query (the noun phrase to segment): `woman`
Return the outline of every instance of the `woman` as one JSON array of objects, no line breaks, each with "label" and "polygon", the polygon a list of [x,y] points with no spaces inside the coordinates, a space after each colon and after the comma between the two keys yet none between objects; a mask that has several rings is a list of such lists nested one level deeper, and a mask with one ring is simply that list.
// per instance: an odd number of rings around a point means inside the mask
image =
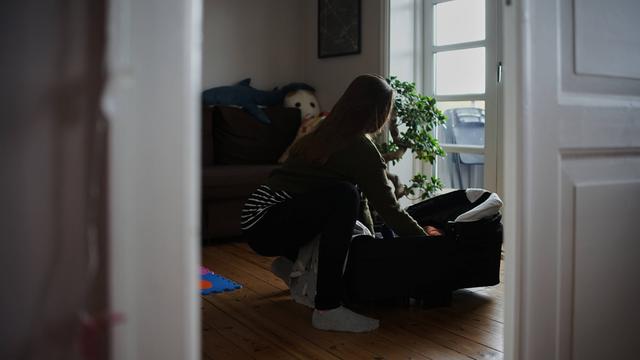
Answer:
[{"label": "woman", "polygon": [[361,332],[375,330],[379,324],[377,320],[358,314],[342,306],[342,271],[355,222],[360,212],[360,190],[389,226],[401,236],[426,235],[424,231],[400,206],[386,178],[386,166],[379,152],[367,135],[380,130],[389,118],[393,102],[393,90],[380,76],[360,75],[352,82],[327,117],[314,132],[304,136],[291,147],[290,156],[280,169],[275,170],[264,185],[260,186],[248,199],[243,210],[242,227],[250,245],[258,254],[266,256],[285,256],[294,261],[300,247],[320,235],[317,284],[312,326],[324,330]]}]

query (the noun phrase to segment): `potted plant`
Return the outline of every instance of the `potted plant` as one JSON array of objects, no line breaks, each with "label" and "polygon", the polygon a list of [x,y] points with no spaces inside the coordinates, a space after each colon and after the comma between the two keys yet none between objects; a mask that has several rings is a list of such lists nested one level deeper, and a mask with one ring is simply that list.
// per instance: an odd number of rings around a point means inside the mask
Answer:
[{"label": "potted plant", "polygon": [[[434,129],[445,122],[445,116],[436,106],[436,102],[434,98],[422,95],[417,91],[414,83],[399,80],[395,77],[391,77],[386,80],[395,91],[394,108],[388,125],[389,131],[387,136],[379,136],[375,141],[385,161],[395,165],[409,149],[415,158],[433,164],[438,156],[442,157],[446,155],[434,135]],[[395,187],[395,194],[398,199],[404,196],[412,196],[419,195],[422,200],[432,196],[435,192],[443,187],[443,183],[438,177],[422,174],[418,174],[413,177],[410,184],[402,184],[397,175],[387,172],[387,176]]]}]

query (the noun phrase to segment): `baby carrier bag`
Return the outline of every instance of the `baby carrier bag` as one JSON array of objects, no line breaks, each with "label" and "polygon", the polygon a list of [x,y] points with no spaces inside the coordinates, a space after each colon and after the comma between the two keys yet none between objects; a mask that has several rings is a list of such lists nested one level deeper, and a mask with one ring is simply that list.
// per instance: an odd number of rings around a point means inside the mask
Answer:
[{"label": "baby carrier bag", "polygon": [[500,211],[502,203],[497,194],[481,189],[467,189],[454,191],[431,198],[409,207],[406,211],[422,226],[432,225],[442,232],[441,236],[398,237],[385,225],[377,227],[375,236],[363,235],[353,237],[344,271],[345,297],[348,303],[377,302],[407,303],[412,300],[428,307],[450,304],[452,291],[463,288],[495,285],[499,283],[502,240],[502,227]]}]

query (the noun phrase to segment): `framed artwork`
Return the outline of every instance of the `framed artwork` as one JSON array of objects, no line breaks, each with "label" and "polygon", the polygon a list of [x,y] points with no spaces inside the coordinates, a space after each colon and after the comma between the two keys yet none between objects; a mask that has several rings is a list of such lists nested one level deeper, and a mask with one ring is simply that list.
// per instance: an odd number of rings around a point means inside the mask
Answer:
[{"label": "framed artwork", "polygon": [[323,58],[353,54],[357,54],[361,52],[361,0],[318,0],[318,57]]}]

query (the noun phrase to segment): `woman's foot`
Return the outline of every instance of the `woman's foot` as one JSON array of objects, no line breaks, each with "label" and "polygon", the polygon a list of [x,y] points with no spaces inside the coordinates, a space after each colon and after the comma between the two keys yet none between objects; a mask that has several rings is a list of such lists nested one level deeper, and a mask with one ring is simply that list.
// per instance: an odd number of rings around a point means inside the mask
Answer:
[{"label": "woman's foot", "polygon": [[348,332],[357,332],[355,333],[373,331],[379,327],[379,321],[354,312],[343,306],[337,308],[328,310],[314,310],[312,317],[312,324],[315,329]]}]

